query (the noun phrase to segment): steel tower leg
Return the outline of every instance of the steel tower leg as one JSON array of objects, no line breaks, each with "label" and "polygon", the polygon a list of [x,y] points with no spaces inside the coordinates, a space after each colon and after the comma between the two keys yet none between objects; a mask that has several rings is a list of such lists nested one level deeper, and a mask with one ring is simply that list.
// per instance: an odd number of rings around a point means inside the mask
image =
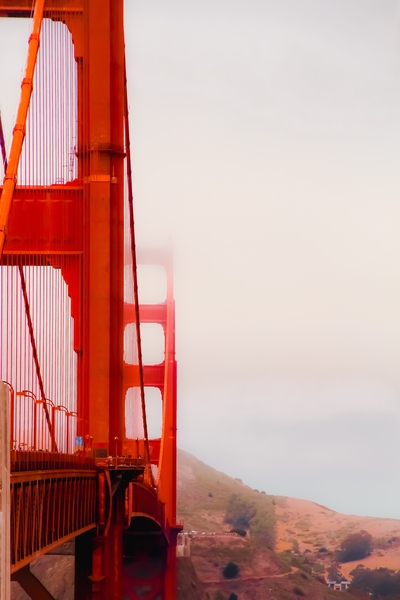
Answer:
[{"label": "steel tower leg", "polygon": [[176,552],[176,544],[172,544],[168,547],[167,564],[167,568],[165,574],[165,600],[176,600],[177,594],[177,575]]}]

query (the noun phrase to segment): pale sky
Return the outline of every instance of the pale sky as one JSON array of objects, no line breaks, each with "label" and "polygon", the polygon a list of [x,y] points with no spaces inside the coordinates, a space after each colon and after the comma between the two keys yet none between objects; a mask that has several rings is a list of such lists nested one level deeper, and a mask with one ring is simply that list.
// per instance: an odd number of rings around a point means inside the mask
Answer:
[{"label": "pale sky", "polygon": [[[400,518],[400,141],[400,4],[399,0],[162,0],[126,0],[126,28],[137,235],[140,245],[160,244],[171,239],[175,250],[175,288],[177,307],[177,354],[179,370],[179,445],[207,463],[267,493],[307,498],[343,512]],[[0,106],[9,131],[25,57],[18,63],[17,33],[23,25],[0,20]],[[6,84],[13,76],[18,85]]]}]

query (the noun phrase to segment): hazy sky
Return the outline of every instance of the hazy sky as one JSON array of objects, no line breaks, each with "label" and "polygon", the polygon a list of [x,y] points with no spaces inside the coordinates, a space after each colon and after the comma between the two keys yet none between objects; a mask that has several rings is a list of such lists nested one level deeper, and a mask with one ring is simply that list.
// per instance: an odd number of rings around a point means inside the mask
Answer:
[{"label": "hazy sky", "polygon": [[[400,518],[400,1],[394,0],[172,0],[126,0],[126,27],[137,233],[141,245],[160,244],[171,238],[174,246],[179,374],[179,445],[211,465],[265,492],[311,499],[340,511]],[[0,19],[0,104],[10,131],[13,87],[3,83],[18,72],[16,50],[11,61],[9,46],[20,24],[6,26]]]}]

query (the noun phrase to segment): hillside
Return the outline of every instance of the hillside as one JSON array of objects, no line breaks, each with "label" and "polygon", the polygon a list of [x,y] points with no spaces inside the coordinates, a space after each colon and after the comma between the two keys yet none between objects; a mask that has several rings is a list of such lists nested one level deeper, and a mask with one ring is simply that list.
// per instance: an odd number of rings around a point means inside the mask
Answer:
[{"label": "hillside", "polygon": [[227,532],[227,527],[224,521],[228,500],[234,495],[239,496],[245,504],[253,504],[257,512],[257,518],[252,522],[253,530],[256,526],[264,528],[265,534],[270,536],[270,546],[273,547],[275,542],[275,527],[276,523],[273,497],[266,494],[250,488],[237,479],[232,478],[206,465],[188,453],[178,450],[178,515],[185,523],[185,530],[190,530],[214,532]]},{"label": "hillside", "polygon": [[[250,488],[241,482],[211,468],[184,451],[178,451],[178,518],[183,520],[185,531],[191,532],[191,557],[190,566],[203,587],[196,599],[224,600],[235,594],[242,600],[262,600],[269,598],[276,600],[288,600],[303,596],[315,600],[355,598],[346,592],[334,592],[315,579],[310,568],[299,568],[290,564],[285,554],[276,554],[277,535],[281,533],[279,517],[274,497]],[[240,570],[238,577],[227,581],[223,576],[222,571],[229,561],[236,563]],[[244,537],[228,534],[236,523],[226,523],[226,516],[234,521],[242,521],[249,533]],[[190,600],[181,588],[178,600]],[[180,568],[180,578],[186,572]],[[193,590],[198,584],[193,581]],[[281,506],[284,500],[278,499]]]},{"label": "hillside", "polygon": [[308,552],[318,554],[318,549],[325,548],[329,551],[324,559],[325,565],[332,561],[332,553],[339,548],[342,541],[349,535],[364,530],[371,534],[374,540],[374,549],[369,557],[340,565],[341,571],[346,577],[360,562],[367,568],[373,569],[383,567],[395,570],[400,569],[400,520],[357,516],[338,513],[325,507],[310,501],[284,497],[275,497],[275,513],[277,526],[276,549],[279,552],[292,549],[293,545],[297,543],[301,553]]}]

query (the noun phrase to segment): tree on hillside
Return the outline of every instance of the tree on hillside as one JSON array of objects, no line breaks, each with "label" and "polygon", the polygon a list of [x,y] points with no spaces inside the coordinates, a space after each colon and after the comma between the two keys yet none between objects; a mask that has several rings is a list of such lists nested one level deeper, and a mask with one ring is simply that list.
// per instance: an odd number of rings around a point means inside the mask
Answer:
[{"label": "tree on hillside", "polygon": [[239,572],[239,568],[237,564],[231,561],[227,563],[227,564],[222,571],[222,573],[225,579],[232,579],[238,576]]},{"label": "tree on hillside", "polygon": [[342,577],[342,575],[340,571],[340,567],[338,563],[332,563],[328,570],[328,579],[331,581],[340,581]]},{"label": "tree on hillside", "polygon": [[362,559],[370,555],[373,548],[372,541],[372,536],[366,531],[363,530],[357,533],[349,535],[341,544],[341,549],[338,553],[338,561],[344,563]]},{"label": "tree on hillside", "polygon": [[350,571],[349,575],[354,579],[354,577],[355,577],[365,570],[365,568],[363,564],[359,564],[356,568],[351,571]]},{"label": "tree on hillside", "polygon": [[293,539],[292,544],[292,552],[297,555],[300,555],[300,549],[298,541],[295,539]]},{"label": "tree on hillside", "polygon": [[274,548],[276,539],[276,520],[274,510],[271,510],[269,506],[263,505],[258,508],[257,513],[250,522],[250,532],[253,539],[263,546],[266,546],[272,549]]},{"label": "tree on hillside", "polygon": [[249,529],[251,519],[257,514],[257,510],[253,503],[242,496],[233,493],[229,498],[227,502],[225,521],[226,523],[231,524],[236,528]]},{"label": "tree on hillside", "polygon": [[397,600],[400,596],[400,572],[396,572],[385,568],[381,568],[373,570],[362,568],[357,568],[357,573],[355,573],[354,577],[349,589],[353,592],[359,590],[363,591],[372,597],[372,600],[379,600],[384,598],[387,600]]}]

